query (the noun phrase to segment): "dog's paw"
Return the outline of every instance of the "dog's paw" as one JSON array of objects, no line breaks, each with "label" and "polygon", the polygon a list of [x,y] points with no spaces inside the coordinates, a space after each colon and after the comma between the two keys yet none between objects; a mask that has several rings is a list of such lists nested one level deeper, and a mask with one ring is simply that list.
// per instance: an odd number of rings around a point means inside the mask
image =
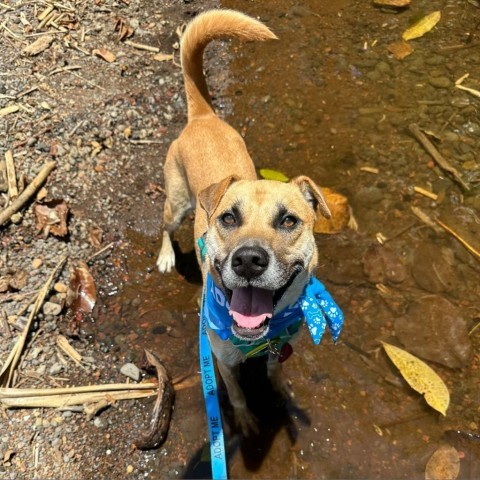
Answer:
[{"label": "dog's paw", "polygon": [[160,272],[164,274],[171,272],[171,271],[175,265],[175,254],[170,242],[164,242],[160,251],[156,264]]},{"label": "dog's paw", "polygon": [[251,435],[259,435],[259,429],[257,423],[257,419],[253,413],[246,407],[238,408],[240,407],[234,407],[234,414],[235,422],[236,426],[240,429],[243,435],[247,437]]},{"label": "dog's paw", "polygon": [[294,398],[294,394],[291,382],[285,376],[278,361],[270,361],[267,365],[267,373],[270,380],[272,386],[274,390],[286,400],[291,400]]},{"label": "dog's paw", "polygon": [[286,400],[293,400],[295,396],[293,391],[291,382],[284,377],[276,376],[270,378],[273,389]]},{"label": "dog's paw", "polygon": [[175,256],[173,252],[169,255],[165,255],[161,253],[160,253],[156,263],[159,270],[162,274],[168,273],[172,271],[172,270],[175,265]]}]

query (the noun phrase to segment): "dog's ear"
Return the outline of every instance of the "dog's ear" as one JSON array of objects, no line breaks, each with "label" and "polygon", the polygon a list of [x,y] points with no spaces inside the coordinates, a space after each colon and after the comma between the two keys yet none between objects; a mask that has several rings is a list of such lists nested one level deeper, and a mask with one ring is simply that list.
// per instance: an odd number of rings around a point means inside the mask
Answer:
[{"label": "dog's ear", "polygon": [[212,215],[226,191],[232,183],[239,179],[237,176],[233,175],[227,177],[221,181],[213,184],[209,186],[203,190],[198,194],[198,199],[201,206],[206,212],[208,217]]},{"label": "dog's ear", "polygon": [[305,176],[299,176],[290,180],[290,183],[297,185],[307,202],[313,209],[316,212],[318,208],[324,217],[328,219],[331,218],[331,214],[330,210],[322,193],[319,187],[309,177]]}]

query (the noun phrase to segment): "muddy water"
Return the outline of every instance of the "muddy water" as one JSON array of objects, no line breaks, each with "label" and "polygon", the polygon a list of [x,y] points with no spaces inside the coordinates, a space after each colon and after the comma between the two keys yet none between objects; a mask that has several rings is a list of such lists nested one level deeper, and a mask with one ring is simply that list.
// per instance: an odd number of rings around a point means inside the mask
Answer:
[{"label": "muddy water", "polygon": [[[472,254],[438,226],[431,227],[412,213],[414,206],[433,218],[440,217],[478,250],[480,234],[478,190],[480,138],[479,100],[455,88],[454,81],[468,71],[472,88],[480,88],[479,11],[471,1],[416,1],[410,10],[399,14],[376,9],[367,1],[252,2],[228,0],[223,4],[262,18],[275,32],[280,40],[264,45],[234,45],[235,58],[231,66],[233,82],[225,96],[233,100],[234,110],[228,121],[242,132],[257,166],[277,169],[290,176],[305,174],[348,197],[360,229],[317,238],[322,260],[318,273],[345,312],[346,326],[336,347],[328,337],[316,348],[305,333],[294,347],[294,356],[284,365],[296,395],[294,405],[283,405],[262,383],[262,364],[254,364],[243,372],[249,400],[260,420],[263,432],[254,439],[243,438],[232,425],[228,400],[224,399],[230,477],[234,478],[424,478],[427,461],[444,442],[458,449],[462,478],[479,478],[480,389],[479,324],[480,267]],[[192,253],[191,226],[187,220],[178,236],[182,262],[177,273],[162,278],[154,269],[159,240],[131,231],[133,251],[125,260],[125,285],[120,295],[114,295],[98,318],[103,341],[136,362],[144,346],[157,351],[180,384],[170,435],[162,452],[151,457],[150,478],[208,477],[208,460],[205,448],[207,433],[197,369],[197,297],[200,284]],[[428,360],[448,385],[452,402],[445,417],[428,407],[420,395],[410,389],[383,353],[380,341],[392,342]],[[432,10],[442,10],[442,20],[436,30],[413,42],[414,53],[400,62],[386,50],[413,21]],[[413,122],[441,137],[436,144],[472,189],[465,192],[451,177],[443,173],[407,131]],[[414,192],[415,185],[438,194],[436,201]]]}]

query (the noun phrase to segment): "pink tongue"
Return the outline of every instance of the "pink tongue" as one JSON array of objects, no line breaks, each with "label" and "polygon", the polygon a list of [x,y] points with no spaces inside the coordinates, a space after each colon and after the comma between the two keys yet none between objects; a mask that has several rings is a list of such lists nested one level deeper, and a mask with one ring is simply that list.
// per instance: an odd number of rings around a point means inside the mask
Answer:
[{"label": "pink tongue", "polygon": [[257,327],[267,318],[271,318],[273,310],[273,296],[272,291],[262,289],[253,287],[247,287],[245,288],[239,288],[232,291],[232,296],[230,304],[230,313],[238,325],[242,327],[252,329]]}]

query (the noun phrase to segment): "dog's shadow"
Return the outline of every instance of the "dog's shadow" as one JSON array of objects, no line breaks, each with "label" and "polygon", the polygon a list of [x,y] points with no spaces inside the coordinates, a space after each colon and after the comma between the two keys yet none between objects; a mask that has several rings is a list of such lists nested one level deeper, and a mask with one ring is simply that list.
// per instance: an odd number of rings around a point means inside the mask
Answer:
[{"label": "dog's shadow", "polygon": [[[220,391],[220,403],[223,414],[226,445],[227,462],[240,452],[245,468],[253,472],[258,470],[267,456],[278,433],[285,429],[292,446],[295,444],[298,434],[298,429],[294,419],[304,425],[309,426],[311,422],[307,414],[291,401],[287,401],[273,389],[266,375],[266,357],[252,359],[241,365],[240,376],[240,384],[245,394],[249,408],[256,417],[259,433],[244,436],[235,425],[233,411],[228,399],[225,388],[221,384]],[[202,478],[211,478],[209,451],[209,445],[207,444],[197,452],[186,467],[183,478],[195,479]]]},{"label": "dog's shadow", "polygon": [[176,261],[176,265],[175,267],[178,273],[183,276],[188,283],[202,285],[202,274],[197,262],[196,253],[194,249],[187,251],[182,251],[178,242],[174,240],[172,244],[174,249]]}]

